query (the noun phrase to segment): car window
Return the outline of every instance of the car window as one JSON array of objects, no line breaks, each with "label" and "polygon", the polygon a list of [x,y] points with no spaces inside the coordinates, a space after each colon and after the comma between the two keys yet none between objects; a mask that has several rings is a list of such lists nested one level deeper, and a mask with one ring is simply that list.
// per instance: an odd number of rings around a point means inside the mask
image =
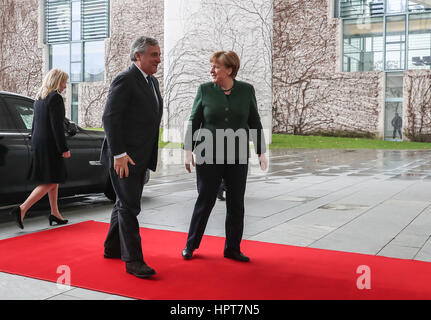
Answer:
[{"label": "car window", "polygon": [[32,129],[33,113],[34,113],[33,108],[33,103],[32,101],[19,98],[11,97],[4,97],[9,106],[12,110],[18,117],[17,122],[18,120],[17,126],[18,124],[19,129],[25,129],[30,130]]},{"label": "car window", "polygon": [[17,129],[15,123],[14,123],[12,115],[7,108],[5,103],[0,99],[0,131],[17,131]]}]

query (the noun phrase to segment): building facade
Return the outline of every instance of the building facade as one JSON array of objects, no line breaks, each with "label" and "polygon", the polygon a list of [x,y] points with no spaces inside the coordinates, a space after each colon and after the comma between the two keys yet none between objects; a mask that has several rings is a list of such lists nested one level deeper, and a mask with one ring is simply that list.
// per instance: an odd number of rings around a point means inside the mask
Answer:
[{"label": "building facade", "polygon": [[277,132],[298,133],[311,133],[328,132],[355,135],[363,133],[390,140],[410,139],[425,140],[431,129],[430,81],[431,29],[431,1],[387,0],[323,0],[295,1],[275,0],[274,4],[273,111],[273,130]]},{"label": "building facade", "polygon": [[[11,91],[33,97],[40,85],[44,74],[52,68],[59,68],[67,72],[70,76],[65,98],[67,116],[84,127],[101,127],[101,117],[111,81],[121,71],[127,68],[131,63],[129,57],[130,44],[136,37],[144,34],[158,39],[163,51],[163,25],[164,3],[159,0],[134,1],[129,0],[0,0],[1,23],[4,31],[0,32],[0,90]],[[163,65],[162,63],[156,77],[163,83]]]},{"label": "building facade", "polygon": [[130,65],[128,54],[130,44],[135,37],[144,34],[157,38],[162,46],[163,62],[157,75],[164,91],[165,107],[163,123],[165,140],[181,141],[184,124],[190,113],[197,86],[201,83],[209,80],[209,55],[216,50],[235,50],[240,56],[242,66],[237,78],[254,84],[264,126],[268,132],[300,134],[322,134],[368,136],[391,140],[409,139],[423,141],[431,135],[431,0],[148,0],[0,0],[1,23],[0,44],[0,89],[33,96],[40,85],[43,76],[50,68],[59,67],[71,75],[66,96],[67,115],[84,127],[100,127],[102,113],[110,83],[116,74]]}]

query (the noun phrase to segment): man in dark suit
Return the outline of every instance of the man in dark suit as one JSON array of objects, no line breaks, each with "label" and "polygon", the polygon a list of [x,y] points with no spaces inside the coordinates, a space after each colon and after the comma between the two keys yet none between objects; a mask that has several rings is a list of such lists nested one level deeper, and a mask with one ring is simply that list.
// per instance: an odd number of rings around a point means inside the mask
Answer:
[{"label": "man in dark suit", "polygon": [[147,168],[156,171],[160,122],[162,116],[163,102],[160,94],[158,80],[151,75],[157,72],[157,68],[160,62],[160,49],[157,40],[143,36],[136,39],[131,46],[130,58],[133,62],[131,66],[116,77],[111,84],[103,116],[103,123],[106,135],[101,152],[101,162],[109,168],[111,180],[117,197],[111,216],[110,228],[104,245],[105,249],[104,258],[120,258],[126,262],[126,272],[141,278],[146,278],[154,275],[155,271],[144,262],[137,217],[140,212],[140,207],[145,175]]}]

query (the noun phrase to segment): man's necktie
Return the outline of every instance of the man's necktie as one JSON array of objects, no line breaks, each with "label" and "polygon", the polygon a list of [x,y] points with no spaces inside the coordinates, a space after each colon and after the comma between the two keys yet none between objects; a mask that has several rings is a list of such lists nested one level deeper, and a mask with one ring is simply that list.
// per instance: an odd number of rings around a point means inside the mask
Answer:
[{"label": "man's necktie", "polygon": [[146,78],[150,87],[150,89],[153,93],[157,103],[157,107],[159,104],[159,103],[157,95],[155,91],[155,89],[150,75],[148,75],[147,78]]}]

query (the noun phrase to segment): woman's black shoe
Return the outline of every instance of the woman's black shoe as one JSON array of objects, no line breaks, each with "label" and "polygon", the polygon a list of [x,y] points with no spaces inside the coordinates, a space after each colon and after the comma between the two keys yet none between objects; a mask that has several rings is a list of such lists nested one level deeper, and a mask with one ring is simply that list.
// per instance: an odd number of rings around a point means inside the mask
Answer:
[{"label": "woman's black shoe", "polygon": [[49,216],[49,223],[51,227],[54,221],[55,222],[58,224],[56,225],[63,225],[68,223],[68,220],[62,220],[51,214]]},{"label": "woman's black shoe", "polygon": [[10,213],[10,215],[15,217],[15,220],[17,225],[20,229],[24,229],[24,226],[21,219],[21,210],[19,206],[15,206]]},{"label": "woman's black shoe", "polygon": [[186,248],[184,248],[182,252],[182,257],[186,260],[190,260],[192,258],[193,254],[193,250]]}]

